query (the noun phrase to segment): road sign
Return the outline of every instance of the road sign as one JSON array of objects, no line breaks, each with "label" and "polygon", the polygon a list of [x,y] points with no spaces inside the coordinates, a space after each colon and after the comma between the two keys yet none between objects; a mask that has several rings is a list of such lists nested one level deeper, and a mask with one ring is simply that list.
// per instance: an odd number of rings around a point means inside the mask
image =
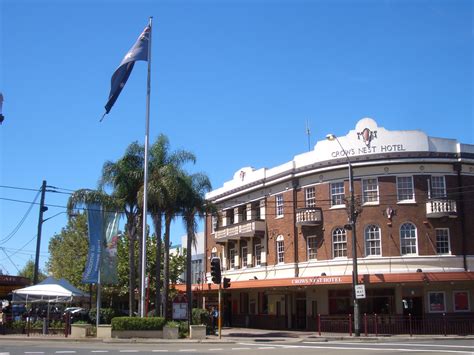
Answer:
[{"label": "road sign", "polygon": [[362,285],[355,285],[355,298],[358,299],[364,299],[366,298],[365,285],[361,284]]}]

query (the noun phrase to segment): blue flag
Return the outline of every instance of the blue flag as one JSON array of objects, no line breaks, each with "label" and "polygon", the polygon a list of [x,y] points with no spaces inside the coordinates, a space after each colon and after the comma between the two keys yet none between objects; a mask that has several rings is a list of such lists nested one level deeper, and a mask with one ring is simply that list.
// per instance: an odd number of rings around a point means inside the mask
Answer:
[{"label": "blue flag", "polygon": [[106,111],[104,115],[109,113],[109,112],[120,94],[128,79],[136,61],[148,61],[149,43],[151,28],[148,24],[135,43],[125,56],[119,66],[114,73],[111,80],[111,88],[108,100],[105,106]]},{"label": "blue flag", "polygon": [[83,283],[98,283],[98,276],[100,265],[100,261],[102,245],[103,225],[103,215],[101,205],[97,203],[87,204],[88,231],[89,237],[89,251],[85,268],[82,280]]}]

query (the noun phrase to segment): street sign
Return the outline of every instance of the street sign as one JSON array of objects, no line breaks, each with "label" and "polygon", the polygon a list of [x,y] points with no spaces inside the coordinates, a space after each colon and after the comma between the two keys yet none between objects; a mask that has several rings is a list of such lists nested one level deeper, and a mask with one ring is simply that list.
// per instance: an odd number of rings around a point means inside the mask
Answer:
[{"label": "street sign", "polygon": [[363,284],[359,285],[355,285],[355,298],[358,299],[364,299],[366,298],[365,285]]}]

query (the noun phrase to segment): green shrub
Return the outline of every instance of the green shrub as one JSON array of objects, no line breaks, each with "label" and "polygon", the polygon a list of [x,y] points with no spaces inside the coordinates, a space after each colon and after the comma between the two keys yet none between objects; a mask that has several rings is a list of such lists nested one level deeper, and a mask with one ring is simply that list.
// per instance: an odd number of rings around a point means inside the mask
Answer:
[{"label": "green shrub", "polygon": [[[111,308],[100,308],[99,312],[100,320],[100,324],[111,324],[111,320],[116,316],[117,316],[116,310]],[[97,312],[96,308],[91,308],[89,312],[89,317],[92,324],[96,324],[96,318]]]},{"label": "green shrub", "polygon": [[167,327],[175,328],[179,328],[180,324],[180,322],[174,321],[168,321],[166,324]]},{"label": "green shrub", "polygon": [[86,321],[82,320],[76,320],[71,324],[75,324],[79,325],[84,324],[90,324]]},{"label": "green shrub", "polygon": [[179,323],[179,338],[186,338],[189,334],[188,324],[187,321],[182,321],[177,323]]},{"label": "green shrub", "polygon": [[139,318],[131,317],[116,317],[112,319],[112,330],[163,330],[163,326],[164,326],[166,322],[164,318],[160,317]]},{"label": "green shrub", "polygon": [[11,329],[17,330],[21,330],[25,329],[26,325],[26,323],[25,321],[17,320],[15,321],[14,321],[9,324]]},{"label": "green shrub", "polygon": [[59,328],[64,328],[64,323],[62,321],[54,320],[50,322],[50,328],[61,329]]},{"label": "green shrub", "polygon": [[43,325],[43,321],[42,320],[38,320],[34,322],[31,322],[31,325],[30,325],[32,329],[42,329]]},{"label": "green shrub", "polygon": [[197,308],[193,308],[192,311],[192,325],[199,325],[204,324],[206,325],[210,323],[210,316],[208,310],[204,309]]}]

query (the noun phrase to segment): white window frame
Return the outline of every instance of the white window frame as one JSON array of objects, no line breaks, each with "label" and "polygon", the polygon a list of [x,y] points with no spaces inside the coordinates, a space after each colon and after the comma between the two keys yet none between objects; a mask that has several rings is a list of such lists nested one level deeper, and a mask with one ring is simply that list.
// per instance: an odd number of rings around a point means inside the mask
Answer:
[{"label": "white window frame", "polygon": [[210,260],[211,260],[216,257],[217,257],[217,248],[215,247],[213,247],[211,251],[211,253]]},{"label": "white window frame", "polygon": [[280,218],[284,216],[284,207],[283,194],[279,194],[275,196],[275,208],[276,218]]},{"label": "white window frame", "polygon": [[229,269],[231,270],[235,269],[235,260],[236,250],[234,246],[233,248],[229,248]]},{"label": "white window frame", "polygon": [[[332,244],[332,255],[334,259],[339,258],[347,258],[347,233],[345,229],[341,227],[338,227],[333,230],[331,234]],[[340,247],[336,248],[336,245],[342,245],[345,247],[341,248]],[[341,254],[341,250],[343,255],[337,255],[336,257],[336,250],[338,254]],[[337,238],[339,240],[334,240]],[[341,239],[344,238],[344,240]]]},{"label": "white window frame", "polygon": [[[415,194],[414,181],[413,176],[398,176],[396,177],[397,197],[397,202],[400,203],[411,203],[415,202]],[[404,190],[408,190],[408,187],[404,186],[400,186],[401,184],[400,180],[402,179],[410,179],[411,185],[411,198],[407,199],[408,198],[403,198],[402,200],[401,196],[402,194],[400,190],[402,189]]]},{"label": "white window frame", "polygon": [[[400,252],[401,256],[411,256],[418,255],[418,247],[417,228],[415,224],[411,222],[404,222],[400,227],[399,235],[400,237]],[[407,225],[412,225],[414,228],[414,237],[410,235],[408,238],[406,235],[402,235],[402,228]],[[414,239],[414,244],[415,252],[405,253],[403,253],[403,248],[413,248],[413,246],[410,242],[410,244],[408,247],[405,243],[409,241],[412,242]]]},{"label": "white window frame", "polygon": [[246,246],[242,246],[241,248],[241,252],[242,268],[247,268],[248,264],[248,247]]},{"label": "white window frame", "polygon": [[[439,199],[446,198],[446,185],[445,176],[435,175],[430,177],[430,198],[435,199]],[[441,193],[440,192],[439,194],[440,190],[442,190]],[[436,184],[437,186],[434,185]]]},{"label": "white window frame", "polygon": [[256,243],[258,244],[254,244],[254,257],[255,261],[254,266],[257,267],[261,266],[261,258],[262,244],[260,243]]},{"label": "white window frame", "polygon": [[[334,182],[330,183],[330,193],[331,207],[338,207],[345,206],[345,201],[344,203],[345,195],[345,188],[344,181],[340,181],[338,182]],[[342,202],[340,203],[335,203],[337,202]],[[341,186],[342,188],[342,193],[341,190]]]},{"label": "white window frame", "polygon": [[[379,187],[378,178],[376,177],[374,178],[368,178],[362,179],[362,192],[363,204],[379,204]],[[376,196],[375,200],[370,200],[370,201],[367,199],[367,195],[371,196],[375,191]],[[369,185],[369,180],[375,180],[375,189],[373,188],[373,184]],[[368,187],[372,187],[369,190]]]},{"label": "white window frame", "polygon": [[[308,237],[307,238],[307,257],[308,261],[315,260],[317,260],[317,236],[310,236]],[[314,245],[311,244],[314,243]]]},{"label": "white window frame", "polygon": [[[372,224],[367,226],[364,230],[365,255],[367,257],[377,257],[382,255],[381,231],[381,229],[378,225]],[[371,252],[378,249],[378,253]]]},{"label": "white window frame", "polygon": [[279,264],[283,264],[284,262],[285,247],[284,244],[284,237],[281,235],[280,234],[277,238],[276,243],[276,247],[277,263]]},{"label": "white window frame", "polygon": [[309,187],[305,188],[305,207],[309,208],[316,207],[316,190],[314,186]]},{"label": "white window frame", "polygon": [[[436,251],[437,255],[451,255],[450,237],[450,233],[449,228],[435,228],[435,235],[436,241],[435,239],[436,245],[435,243]],[[438,243],[446,243],[448,251],[446,252],[441,252],[441,254],[438,250]],[[442,237],[439,235],[438,236],[438,232],[446,232],[446,234],[442,236],[447,238],[448,239],[440,241],[439,242],[438,237]]]}]

